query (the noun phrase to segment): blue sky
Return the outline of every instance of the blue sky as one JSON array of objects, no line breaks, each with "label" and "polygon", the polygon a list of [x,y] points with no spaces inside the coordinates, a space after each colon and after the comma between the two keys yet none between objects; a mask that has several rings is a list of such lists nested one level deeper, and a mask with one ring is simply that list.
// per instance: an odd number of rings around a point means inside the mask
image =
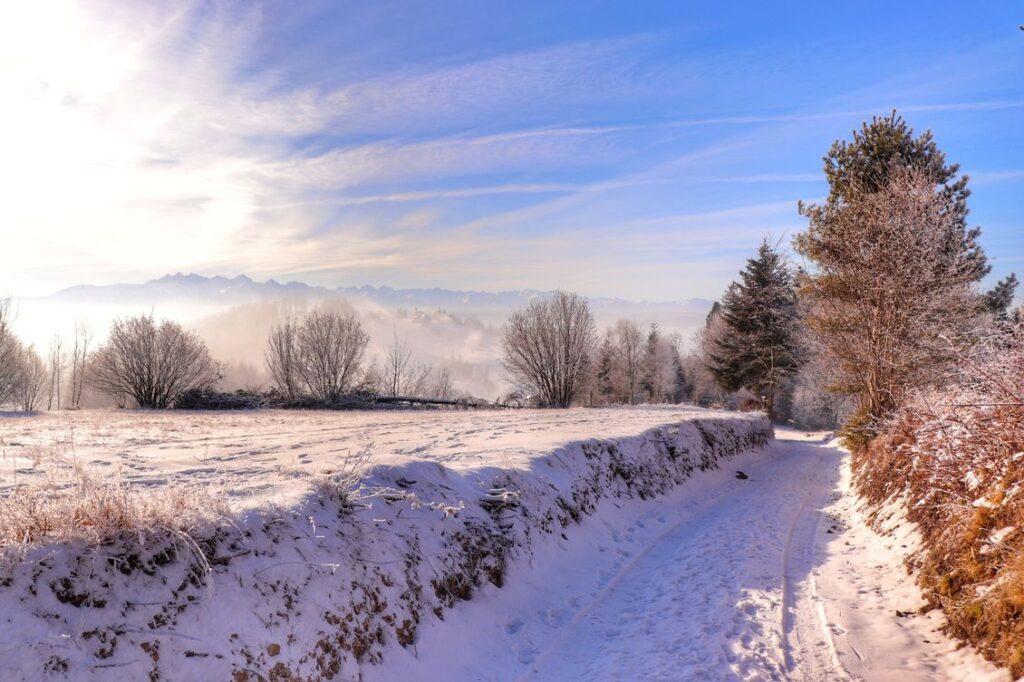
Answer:
[{"label": "blue sky", "polygon": [[846,137],[865,119],[897,108],[916,130],[932,129],[942,149],[972,177],[972,221],[981,226],[996,278],[1024,268],[1024,31],[1024,2],[699,3],[393,2],[135,4],[54,2],[2,9],[3,106],[9,122],[0,136],[14,190],[2,225],[8,247],[0,251],[0,290],[39,295],[78,282],[138,281],[173,271],[299,279],[319,284],[378,284],[472,289],[571,288],[589,294],[653,300],[717,297],[764,235],[787,238],[802,227],[795,203],[825,196],[821,157],[834,139]]}]

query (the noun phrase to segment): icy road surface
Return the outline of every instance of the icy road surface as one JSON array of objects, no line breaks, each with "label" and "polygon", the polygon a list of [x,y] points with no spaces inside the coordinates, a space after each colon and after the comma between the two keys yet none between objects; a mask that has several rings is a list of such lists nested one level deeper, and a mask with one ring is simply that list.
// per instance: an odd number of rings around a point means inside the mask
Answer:
[{"label": "icy road surface", "polygon": [[398,651],[383,665],[366,669],[367,680],[405,679],[561,681],[578,680],[899,680],[1002,680],[1010,677],[939,633],[940,614],[897,616],[896,611],[915,611],[924,600],[901,564],[910,529],[882,538],[867,528],[849,486],[849,467],[843,452],[816,436],[782,432],[773,447],[733,459],[724,471],[700,474],[661,500],[629,503],[600,512],[574,531],[574,539],[541,549],[527,568],[509,574],[506,588],[487,591],[422,631],[415,651]]}]

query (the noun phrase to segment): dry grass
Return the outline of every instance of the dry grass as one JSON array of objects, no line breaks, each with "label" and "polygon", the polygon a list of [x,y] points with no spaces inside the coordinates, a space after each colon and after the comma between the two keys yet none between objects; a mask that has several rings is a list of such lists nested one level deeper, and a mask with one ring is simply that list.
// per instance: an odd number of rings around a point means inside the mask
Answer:
[{"label": "dry grass", "polygon": [[1024,327],[1017,327],[985,343],[964,359],[958,383],[940,394],[918,396],[895,417],[883,434],[853,456],[858,490],[874,502],[903,497],[909,519],[918,524],[924,540],[924,550],[918,560],[919,575],[933,605],[946,611],[950,632],[973,643],[989,659],[1009,667],[1015,678],[1024,675]]},{"label": "dry grass", "polygon": [[[80,464],[73,456],[56,447],[49,449],[37,448],[32,454],[32,480],[16,486],[0,499],[0,558],[9,560],[20,555],[29,548],[45,543],[75,542],[85,546],[99,546],[126,539],[139,548],[157,544],[169,537],[176,538],[195,548],[197,541],[212,536],[218,527],[233,517],[226,492],[210,485],[185,485],[180,483],[155,487],[130,485],[119,475],[91,470]],[[370,450],[366,448],[341,457],[336,466],[311,477],[310,493],[325,500],[343,503],[352,501],[367,494],[358,487],[371,459]]]},{"label": "dry grass", "polygon": [[134,488],[124,483],[119,476],[99,477],[75,462],[65,466],[49,466],[44,462],[39,465],[47,468],[42,480],[21,484],[0,500],[0,551],[8,552],[47,542],[79,541],[92,545],[106,544],[126,535],[190,534],[229,513],[225,498],[199,486],[177,486],[161,488]]}]

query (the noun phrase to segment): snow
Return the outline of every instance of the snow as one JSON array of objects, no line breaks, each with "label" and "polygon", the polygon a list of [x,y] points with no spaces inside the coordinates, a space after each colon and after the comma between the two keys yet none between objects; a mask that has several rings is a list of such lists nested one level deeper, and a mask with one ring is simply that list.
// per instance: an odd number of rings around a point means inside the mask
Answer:
[{"label": "snow", "polygon": [[[525,575],[510,574],[509,584],[456,607],[451,617],[422,631],[415,651],[398,650],[381,665],[365,671],[368,682],[396,679],[493,680],[900,680],[1008,680],[1010,676],[939,632],[941,614],[913,614],[924,602],[921,594],[903,567],[903,557],[913,542],[911,527],[901,524],[891,538],[869,530],[852,489],[847,455],[819,436],[782,431],[768,451],[742,454],[721,471],[706,473],[656,501],[626,501],[586,520],[581,528],[586,542],[558,543],[535,555]],[[735,469],[748,474],[748,480],[736,479]]]},{"label": "snow", "polygon": [[340,456],[369,449],[374,463],[400,466],[413,461],[433,461],[459,472],[481,467],[528,468],[538,453],[550,453],[566,443],[634,435],[652,427],[693,417],[714,418],[730,414],[683,406],[649,406],[632,408],[445,412],[431,411],[291,411],[189,412],[102,410],[41,414],[26,418],[0,418],[0,491],[47,476],[53,465],[76,460],[102,476],[114,475],[133,485],[155,486],[198,483],[222,488],[238,509],[294,502],[309,490],[310,482],[325,471],[337,467]]},{"label": "snow", "polygon": [[1003,681],[1011,679],[1009,673],[990,664],[977,653],[941,632],[944,619],[939,609],[923,614],[916,612],[926,603],[920,589],[904,567],[904,561],[921,543],[915,528],[893,509],[886,533],[881,535],[869,529],[864,505],[851,490],[851,475],[848,456],[842,458],[839,468],[839,485],[833,500],[824,512],[835,520],[835,532],[821,543],[819,564],[815,576],[825,619],[840,625],[832,639],[846,670],[856,679],[905,682],[915,680]]},{"label": "snow", "polygon": [[[272,496],[277,504],[254,505],[250,495],[233,515],[188,537],[174,531],[129,534],[92,547],[76,541],[32,546],[17,563],[0,566],[0,679],[139,679],[355,679],[405,652],[421,650],[419,632],[441,622],[454,623],[453,608],[531,575],[530,563],[553,545],[589,543],[579,527],[594,515],[611,515],[634,500],[658,498],[743,452],[759,450],[772,436],[765,417],[673,408],[533,412],[320,414],[305,413],[233,414],[84,413],[56,420],[44,418],[3,422],[5,447],[19,465],[11,477],[34,476],[31,461],[55,435],[64,438],[64,456],[100,468],[133,465],[126,476],[143,485],[167,486],[202,474],[209,481],[250,488],[284,482]],[[281,464],[294,446],[324,467],[371,442],[374,463],[362,481],[372,497],[353,500],[323,478],[292,476]],[[220,460],[197,470],[198,457]]]},{"label": "snow", "polygon": [[[894,514],[888,535],[873,532],[851,487],[848,456],[824,435],[778,430],[776,440],[762,447],[768,426],[756,416],[665,407],[595,410],[452,413],[233,413],[229,414],[93,413],[0,421],[4,452],[24,481],[37,448],[63,438],[65,452],[98,467],[123,468],[126,478],[156,487],[194,478],[239,489],[239,515],[223,527],[215,555],[226,558],[200,579],[186,560],[157,565],[161,547],[140,552],[142,569],[125,571],[123,547],[45,546],[32,551],[0,590],[0,680],[39,679],[45,669],[56,679],[141,679],[154,672],[166,680],[218,679],[298,676],[379,681],[399,679],[488,680],[1007,680],[1010,676],[942,634],[940,612],[916,613],[925,601],[902,562],[918,543],[913,528]],[[376,464],[364,481],[381,493],[360,510],[310,492],[311,471],[367,446]],[[79,608],[67,603],[83,594],[89,599]]]}]

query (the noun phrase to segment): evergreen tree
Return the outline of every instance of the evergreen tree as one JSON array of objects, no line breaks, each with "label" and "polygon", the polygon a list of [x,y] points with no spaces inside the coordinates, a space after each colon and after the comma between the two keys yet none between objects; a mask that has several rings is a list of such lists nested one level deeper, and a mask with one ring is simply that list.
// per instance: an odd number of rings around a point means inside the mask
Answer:
[{"label": "evergreen tree", "polygon": [[674,403],[680,403],[691,393],[692,387],[689,382],[686,373],[682,360],[680,349],[681,339],[678,334],[674,334],[670,337],[669,344],[673,380],[670,399]]},{"label": "evergreen tree", "polygon": [[647,397],[648,402],[658,402],[663,396],[657,395],[659,391],[659,383],[660,362],[665,356],[661,349],[662,342],[658,325],[655,321],[650,327],[646,342],[642,364],[641,377],[641,389]]},{"label": "evergreen tree", "polygon": [[711,325],[713,321],[719,313],[721,309],[721,303],[718,301],[714,301],[706,317],[705,322],[705,330],[707,330]]},{"label": "evergreen tree", "polygon": [[955,217],[943,238],[945,249],[950,253],[957,254],[969,279],[979,281],[990,271],[985,254],[977,242],[981,228],[967,226],[967,200],[971,193],[967,185],[969,178],[965,175],[958,177],[959,164],[946,164],[945,154],[938,148],[930,130],[916,137],[904,119],[893,111],[890,117],[874,117],[870,123],[864,122],[860,131],[854,131],[852,141],[837,140],[824,158],[824,169],[830,188],[826,205],[835,206],[848,201],[852,193],[877,192],[885,188],[895,174],[908,170],[916,170],[937,186],[938,193],[947,201],[949,213]]},{"label": "evergreen tree", "polygon": [[610,334],[606,333],[597,351],[596,376],[597,391],[601,398],[603,403],[607,404],[613,401],[615,392],[614,384],[615,356],[616,350]]},{"label": "evergreen tree", "polygon": [[749,259],[740,280],[731,284],[722,299],[720,307],[708,316],[711,321],[716,314],[722,323],[718,331],[705,339],[707,364],[723,389],[731,391],[747,388],[761,398],[770,417],[775,417],[775,398],[782,381],[795,373],[799,365],[797,302],[792,274],[782,256],[765,240],[761,245],[755,258]]},{"label": "evergreen tree", "polygon": [[680,403],[692,392],[692,387],[688,381],[681,357],[678,352],[674,352],[672,356],[674,381],[671,401],[676,404]]},{"label": "evergreen tree", "polygon": [[1000,281],[988,292],[984,295],[985,306],[998,320],[1007,319],[1009,315],[1009,310],[1014,298],[1015,291],[1018,284],[1018,280],[1015,274],[1012,273]]}]

